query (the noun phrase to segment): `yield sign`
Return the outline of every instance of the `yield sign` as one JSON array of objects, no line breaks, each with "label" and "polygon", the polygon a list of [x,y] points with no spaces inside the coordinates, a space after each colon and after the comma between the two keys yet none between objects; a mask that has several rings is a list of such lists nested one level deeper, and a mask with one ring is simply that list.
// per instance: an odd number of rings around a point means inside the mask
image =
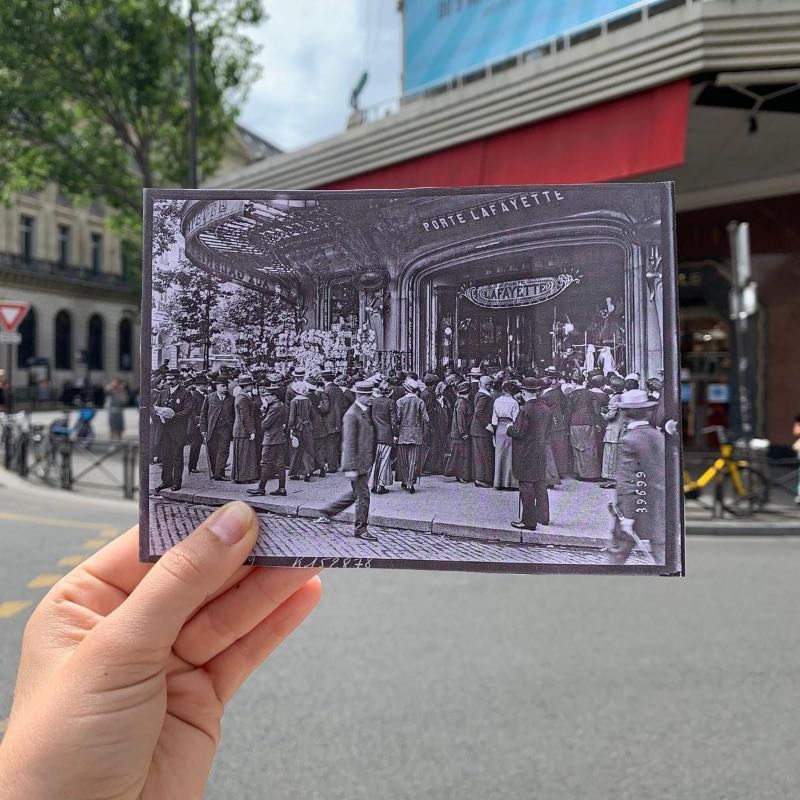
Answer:
[{"label": "yield sign", "polygon": [[0,328],[8,332],[14,332],[29,310],[30,305],[29,303],[14,301],[4,301],[0,303]]}]

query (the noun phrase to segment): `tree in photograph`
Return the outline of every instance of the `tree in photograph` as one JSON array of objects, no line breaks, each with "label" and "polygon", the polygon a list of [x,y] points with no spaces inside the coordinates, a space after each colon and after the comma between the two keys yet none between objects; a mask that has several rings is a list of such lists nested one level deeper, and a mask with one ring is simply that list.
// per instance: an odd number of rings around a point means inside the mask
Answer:
[{"label": "tree in photograph", "polygon": [[[88,200],[101,199],[115,213],[115,222],[123,231],[138,232],[142,222],[142,187],[187,186],[189,171],[189,68],[188,23],[181,0],[16,0],[0,3],[0,192],[7,199],[15,191],[41,188],[47,181],[55,181],[66,194]],[[256,72],[253,61],[257,48],[241,29],[264,18],[261,0],[189,0],[197,40],[198,162],[201,174],[210,174],[220,160],[223,144]]]},{"label": "tree in photograph", "polygon": [[219,317],[219,308],[229,298],[230,293],[219,280],[207,271],[199,268],[184,257],[174,270],[163,269],[155,273],[153,280],[153,292],[160,296],[159,313],[160,323],[154,326],[154,333],[167,332],[185,357],[190,357],[196,352],[202,356],[202,369],[208,369],[211,344],[223,330]]}]

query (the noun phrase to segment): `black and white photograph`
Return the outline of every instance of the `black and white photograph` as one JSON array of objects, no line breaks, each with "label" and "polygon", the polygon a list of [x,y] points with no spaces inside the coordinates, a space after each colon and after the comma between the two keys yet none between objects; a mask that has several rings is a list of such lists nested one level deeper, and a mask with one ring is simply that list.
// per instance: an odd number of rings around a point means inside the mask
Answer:
[{"label": "black and white photograph", "polygon": [[152,562],[190,532],[218,505],[244,499],[258,512],[261,533],[252,559],[260,565],[421,568],[509,572],[559,572],[682,575],[684,570],[673,191],[669,183],[350,191],[146,191],[142,321],[141,466],[141,558]]}]

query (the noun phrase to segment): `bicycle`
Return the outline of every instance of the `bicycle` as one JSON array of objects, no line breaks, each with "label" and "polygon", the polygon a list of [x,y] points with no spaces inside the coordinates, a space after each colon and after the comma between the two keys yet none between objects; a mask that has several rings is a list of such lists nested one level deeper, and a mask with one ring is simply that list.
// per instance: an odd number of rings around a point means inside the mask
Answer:
[{"label": "bicycle", "polygon": [[728,440],[727,433],[722,426],[712,426],[700,430],[702,434],[717,433],[719,445],[719,455],[703,472],[698,478],[694,479],[684,467],[683,474],[683,486],[684,496],[688,499],[699,499],[704,489],[713,483],[714,489],[714,503],[734,516],[742,516],[758,512],[766,506],[769,498],[769,479],[757,469],[753,468],[747,458],[734,458],[734,445]]}]

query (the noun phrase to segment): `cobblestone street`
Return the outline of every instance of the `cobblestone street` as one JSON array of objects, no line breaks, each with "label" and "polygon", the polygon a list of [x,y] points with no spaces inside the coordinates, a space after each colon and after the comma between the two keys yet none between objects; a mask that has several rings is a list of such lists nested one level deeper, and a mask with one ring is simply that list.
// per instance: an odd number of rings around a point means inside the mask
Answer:
[{"label": "cobblestone street", "polygon": [[[333,564],[326,562],[326,566],[378,566],[381,561],[388,559],[407,561],[442,562],[481,562],[489,564],[595,565],[600,566],[608,563],[606,554],[598,548],[508,543],[493,543],[388,527],[370,526],[380,539],[375,544],[354,538],[352,524],[335,522],[320,526],[309,519],[268,513],[259,515],[261,534],[255,552],[256,556],[273,556],[302,561],[303,565],[309,565],[317,558],[338,558],[349,563]],[[154,553],[162,553],[187,534],[213,511],[213,506],[187,505],[151,498],[151,519],[155,521],[155,530],[151,531],[151,547]],[[633,553],[627,565],[645,565],[650,562],[643,554]]]}]

